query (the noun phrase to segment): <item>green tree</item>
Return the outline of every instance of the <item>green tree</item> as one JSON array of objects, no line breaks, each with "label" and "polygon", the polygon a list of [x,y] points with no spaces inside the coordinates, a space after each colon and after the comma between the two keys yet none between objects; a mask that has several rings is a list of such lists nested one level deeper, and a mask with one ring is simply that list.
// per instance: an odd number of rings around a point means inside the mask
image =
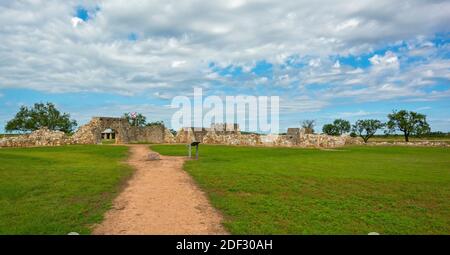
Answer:
[{"label": "green tree", "polygon": [[338,119],[334,120],[333,124],[335,127],[338,133],[338,135],[341,135],[350,132],[351,126],[350,122],[346,120],[341,119]]},{"label": "green tree", "polygon": [[131,126],[137,126],[142,127],[146,125],[146,117],[140,113],[124,113],[123,118],[127,119]]},{"label": "green tree", "polygon": [[18,131],[21,132],[28,132],[40,129],[41,128],[46,127],[51,130],[55,130],[62,131],[66,133],[72,133],[77,124],[76,120],[71,120],[69,113],[62,113],[58,110],[56,108],[54,104],[47,102],[46,104],[42,103],[35,103],[33,107],[21,106],[19,110],[16,114],[14,118],[7,122],[5,129],[8,132]]},{"label": "green tree", "polygon": [[377,131],[379,129],[383,128],[385,124],[378,120],[372,119],[368,119],[366,120],[359,120],[354,124],[352,128],[352,132],[358,135],[363,139],[366,144],[368,140],[368,139],[372,137]]},{"label": "green tree", "polygon": [[146,126],[160,126],[165,127],[165,125],[163,121],[153,121],[155,122],[150,122],[145,125]]},{"label": "green tree", "polygon": [[323,133],[324,133],[328,135],[338,136],[343,134],[346,133],[350,132],[351,126],[350,122],[346,120],[341,119],[337,119],[331,124],[325,124],[322,129]]},{"label": "green tree", "polygon": [[313,120],[304,120],[302,123],[301,127],[304,129],[306,134],[312,134],[314,133],[314,129],[315,121]]},{"label": "green tree", "polygon": [[386,125],[388,129],[386,133],[394,133],[398,131],[403,132],[406,143],[409,141],[409,135],[415,135],[419,136],[430,132],[430,127],[426,120],[426,115],[411,111],[402,110],[398,111],[394,110],[392,114],[388,114],[388,121]]},{"label": "green tree", "polygon": [[336,126],[335,126],[332,124],[325,124],[322,129],[322,132],[328,135],[330,135],[334,136],[339,135],[338,130],[337,132]]}]

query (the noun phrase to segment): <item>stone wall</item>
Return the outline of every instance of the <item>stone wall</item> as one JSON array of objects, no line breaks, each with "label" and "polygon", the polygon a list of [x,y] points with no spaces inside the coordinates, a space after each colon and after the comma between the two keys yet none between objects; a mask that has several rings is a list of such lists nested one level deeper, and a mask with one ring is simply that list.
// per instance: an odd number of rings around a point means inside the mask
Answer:
[{"label": "stone wall", "polygon": [[176,143],[175,136],[171,133],[169,129],[165,128],[164,133],[164,143]]},{"label": "stone wall", "polygon": [[219,134],[215,132],[208,132],[203,138],[202,143],[209,144],[214,144],[237,145],[256,146],[262,144],[261,142],[260,135],[252,134]]},{"label": "stone wall", "polygon": [[46,146],[57,146],[69,144],[72,144],[72,139],[63,132],[59,131],[51,131],[46,128],[42,128],[42,129],[35,131],[30,134],[28,134],[17,136],[4,138],[0,139],[0,147],[25,147]]},{"label": "stone wall", "polygon": [[247,134],[242,134],[239,132],[223,133],[225,132],[218,132],[212,129],[208,130],[196,131],[192,128],[184,128],[179,131],[174,140],[178,143],[190,143],[194,141],[198,141],[205,144],[243,145],[254,146],[269,146],[292,147],[306,147],[329,148],[339,147],[349,144],[359,144],[363,142],[359,139],[346,136],[333,136],[314,134],[305,134],[302,129],[296,128],[289,128],[286,135],[269,135]]},{"label": "stone wall", "polygon": [[316,134],[300,134],[295,136],[287,135],[280,135],[276,136],[271,139],[262,139],[267,142],[263,144],[274,146],[297,147],[306,147],[327,148],[331,148],[340,147],[350,143],[353,144],[358,142],[352,140],[354,139],[349,139],[349,137],[341,136],[332,136]]},{"label": "stone wall", "polygon": [[136,142],[159,143],[171,143],[175,142],[175,139],[168,129],[163,126],[135,127],[130,125],[126,119],[121,118],[99,117],[94,117],[89,123],[80,127],[72,136],[68,136],[62,132],[58,131],[51,131],[45,128],[35,131],[29,134],[11,137],[0,139],[0,147],[20,147],[43,146],[54,146],[72,144],[97,144],[101,143],[101,132],[109,128],[115,131],[116,144],[123,144]]},{"label": "stone wall", "polygon": [[216,133],[225,134],[240,134],[240,132],[239,125],[236,123],[214,123],[216,124],[211,124],[211,126],[209,130],[207,131],[215,131]]},{"label": "stone wall", "polygon": [[80,144],[97,144],[101,142],[101,132],[109,128],[115,131],[115,135],[116,143],[120,144],[125,143],[129,143],[130,139],[130,131],[131,126],[126,119],[122,118],[102,117],[94,117],[89,123],[85,125],[80,127],[77,132],[73,135],[75,143]]},{"label": "stone wall", "polygon": [[173,135],[163,126],[158,125],[145,127],[135,127],[130,125],[126,119],[122,118],[100,117],[94,117],[89,123],[79,128],[79,130],[73,135],[75,143],[82,144],[97,144],[101,142],[101,132],[109,128],[115,131],[116,144],[124,144],[136,142],[159,143],[169,142],[173,140]]},{"label": "stone wall", "polygon": [[156,125],[158,126],[140,127],[130,127],[128,131],[128,141],[131,142],[136,142],[157,143],[164,143],[165,129],[165,127],[161,125]]},{"label": "stone wall", "polygon": [[[35,131],[30,134],[3,138],[0,139],[0,147],[23,147],[46,146],[56,146],[74,144],[96,144],[101,142],[101,132],[109,127],[116,132],[116,143],[130,143],[137,142],[160,143],[190,143],[196,141],[206,144],[240,145],[251,146],[303,147],[329,148],[333,148],[351,144],[363,144],[362,139],[348,136],[333,136],[314,134],[305,134],[302,129],[292,128],[288,129],[287,135],[272,135],[242,134],[237,130],[230,132],[217,131],[213,128],[196,130],[192,128],[184,128],[178,132],[175,137],[167,128],[161,126],[139,127],[132,127],[126,120],[119,118],[112,118],[98,117],[92,119],[89,123],[79,128],[77,132],[72,136],[68,136],[64,133],[59,131],[52,131],[45,128]],[[390,143],[384,142],[370,143],[367,145],[397,145],[420,146],[450,146],[450,144],[444,142],[424,141],[422,142],[409,142],[411,143],[399,142]]]},{"label": "stone wall", "polygon": [[204,137],[209,131],[203,128],[183,128],[178,131],[176,136],[175,139],[176,143],[191,143],[195,141],[199,141],[202,142]]}]

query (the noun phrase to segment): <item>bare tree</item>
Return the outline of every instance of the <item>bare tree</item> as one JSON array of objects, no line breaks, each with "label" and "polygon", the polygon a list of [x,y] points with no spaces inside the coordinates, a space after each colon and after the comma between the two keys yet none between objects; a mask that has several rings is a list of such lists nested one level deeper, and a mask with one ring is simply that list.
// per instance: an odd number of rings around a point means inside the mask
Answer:
[{"label": "bare tree", "polygon": [[313,134],[314,132],[315,120],[304,120],[301,125],[301,126],[305,131],[306,134]]}]

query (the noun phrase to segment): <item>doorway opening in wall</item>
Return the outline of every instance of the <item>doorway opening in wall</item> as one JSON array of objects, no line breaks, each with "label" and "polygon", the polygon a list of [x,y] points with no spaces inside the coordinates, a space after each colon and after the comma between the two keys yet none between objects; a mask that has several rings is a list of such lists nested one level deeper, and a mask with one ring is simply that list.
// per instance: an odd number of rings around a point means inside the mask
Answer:
[{"label": "doorway opening in wall", "polygon": [[116,142],[116,132],[115,130],[110,128],[106,128],[101,134],[101,143],[104,144],[115,144]]}]

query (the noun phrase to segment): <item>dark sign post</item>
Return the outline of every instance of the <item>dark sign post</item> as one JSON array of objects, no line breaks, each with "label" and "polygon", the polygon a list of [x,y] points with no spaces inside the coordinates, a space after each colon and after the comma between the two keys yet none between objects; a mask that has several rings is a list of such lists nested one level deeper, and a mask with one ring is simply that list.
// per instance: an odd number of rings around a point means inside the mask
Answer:
[{"label": "dark sign post", "polygon": [[199,154],[199,148],[198,150],[200,142],[191,142],[193,143],[189,144],[189,158],[191,158],[191,147],[194,146],[195,146],[196,150],[195,155],[196,160],[198,160]]}]

